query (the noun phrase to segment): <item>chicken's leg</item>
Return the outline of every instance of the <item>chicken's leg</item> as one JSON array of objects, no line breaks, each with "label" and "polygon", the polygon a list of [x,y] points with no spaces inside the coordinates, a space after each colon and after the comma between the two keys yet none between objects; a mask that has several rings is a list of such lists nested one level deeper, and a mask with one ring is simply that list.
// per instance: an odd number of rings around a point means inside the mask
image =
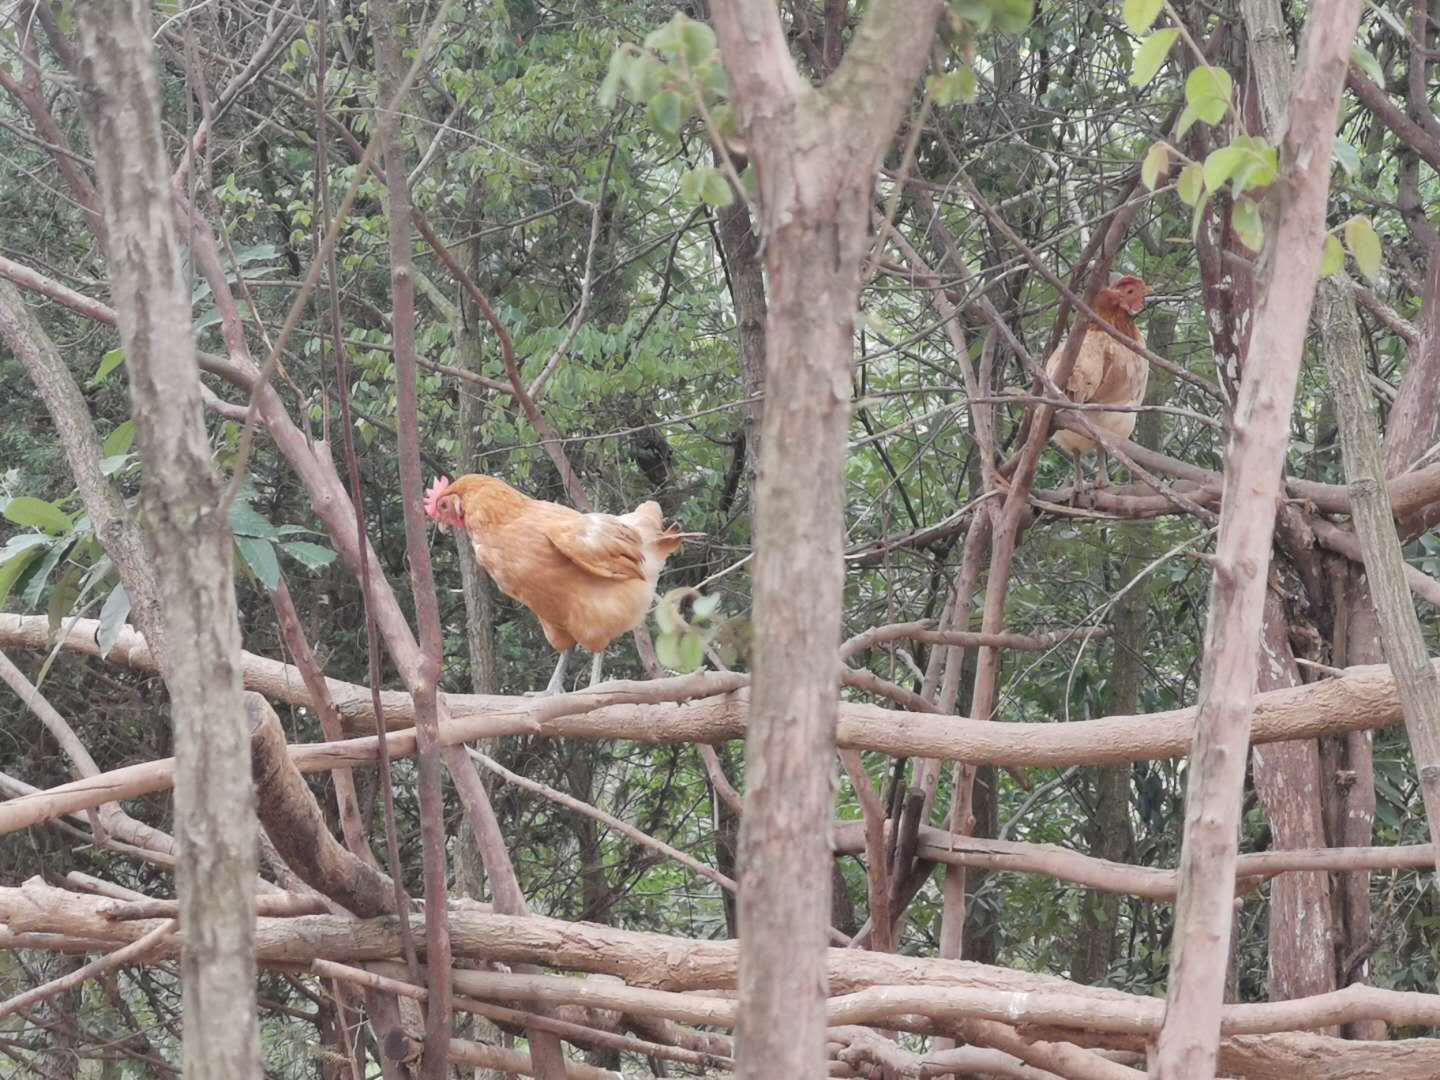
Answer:
[{"label": "chicken's leg", "polygon": [[545,690],[530,696],[551,696],[562,692],[564,687],[564,681],[566,669],[570,656],[574,650],[574,645],[560,653],[555,670]]},{"label": "chicken's leg", "polygon": [[1081,507],[1081,502],[1084,485],[1082,462],[1082,455],[1080,451],[1076,451],[1072,456],[1075,473],[1075,482],[1072,490],[1071,505],[1076,508]]},{"label": "chicken's leg", "polygon": [[604,655],[603,651],[593,654],[590,682],[589,685],[592,689],[601,681]]},{"label": "chicken's leg", "polygon": [[1095,483],[1095,488],[1100,489],[1106,487],[1108,483],[1108,456],[1103,446],[1096,444],[1097,461]]}]

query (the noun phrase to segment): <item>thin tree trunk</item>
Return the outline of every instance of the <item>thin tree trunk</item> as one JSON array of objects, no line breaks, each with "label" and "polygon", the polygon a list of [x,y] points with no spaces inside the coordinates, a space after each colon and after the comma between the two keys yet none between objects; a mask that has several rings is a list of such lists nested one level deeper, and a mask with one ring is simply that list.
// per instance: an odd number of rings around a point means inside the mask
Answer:
[{"label": "thin tree trunk", "polygon": [[1233,906],[1233,890],[1240,806],[1258,666],[1258,648],[1280,476],[1288,440],[1289,416],[1319,269],[1331,156],[1340,94],[1361,6],[1360,0],[1322,0],[1313,7],[1302,45],[1302,59],[1288,111],[1289,126],[1281,146],[1282,177],[1277,186],[1277,211],[1263,258],[1252,351],[1267,358],[1243,376],[1227,453],[1221,521],[1214,566],[1197,729],[1191,756],[1166,1020],[1159,1039],[1155,1076],[1161,1080],[1187,1080],[1214,1075]]},{"label": "thin tree trunk", "polygon": [[255,821],[248,731],[241,700],[240,636],[232,576],[232,539],[210,460],[191,325],[189,295],[184,283],[160,115],[160,95],[151,36],[150,5],[140,0],[116,0],[83,6],[80,15],[82,99],[111,246],[112,288],[127,365],[143,470],[142,513],[169,647],[163,657],[174,722],[176,755],[177,885],[185,942],[182,957],[185,1075],[200,1080],[254,1076],[260,1068],[255,993],[254,925]]}]

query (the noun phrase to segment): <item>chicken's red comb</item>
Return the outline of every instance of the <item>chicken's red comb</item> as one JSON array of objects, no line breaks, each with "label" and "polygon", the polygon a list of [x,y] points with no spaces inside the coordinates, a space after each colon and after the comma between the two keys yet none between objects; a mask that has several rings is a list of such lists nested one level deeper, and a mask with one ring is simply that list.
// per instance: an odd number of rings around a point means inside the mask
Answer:
[{"label": "chicken's red comb", "polygon": [[438,520],[438,505],[450,483],[449,477],[439,476],[428,490],[425,499],[424,508],[427,516],[434,520]]}]

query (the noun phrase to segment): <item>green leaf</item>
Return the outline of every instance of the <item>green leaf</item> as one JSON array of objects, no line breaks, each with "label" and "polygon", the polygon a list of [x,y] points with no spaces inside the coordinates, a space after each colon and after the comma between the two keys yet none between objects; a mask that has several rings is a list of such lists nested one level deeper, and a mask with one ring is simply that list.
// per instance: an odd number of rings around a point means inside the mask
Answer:
[{"label": "green leaf", "polygon": [[46,584],[55,567],[73,546],[73,540],[62,540],[52,544],[44,558],[31,576],[21,597],[21,602],[24,607],[32,609],[37,606]]},{"label": "green leaf", "polygon": [[686,64],[695,69],[711,59],[716,50],[716,37],[713,30],[704,22],[686,19],[680,28],[680,38],[681,48]]},{"label": "green leaf", "polygon": [[1344,226],[1345,242],[1362,273],[1368,278],[1375,280],[1379,275],[1382,264],[1382,251],[1381,242],[1368,217],[1358,215],[1349,219]]},{"label": "green leaf", "polygon": [[1132,86],[1143,87],[1153,79],[1163,64],[1171,48],[1179,36],[1179,29],[1170,28],[1152,32],[1142,42],[1135,54],[1130,82]]},{"label": "green leaf", "polygon": [[1205,210],[1207,206],[1211,196],[1207,193],[1200,198],[1195,205],[1192,217],[1191,235],[1192,243],[1198,238],[1198,230],[1203,220]]},{"label": "green leaf", "polygon": [[109,457],[126,454],[132,446],[135,437],[136,429],[134,420],[126,420],[119,425],[107,436],[102,445],[101,452],[103,457]]},{"label": "green leaf", "polygon": [[687,203],[694,204],[702,201],[705,179],[703,171],[712,167],[708,166],[697,166],[682,174],[679,185],[679,194],[681,199]]},{"label": "green leaf", "polygon": [[123,585],[117,584],[106,598],[100,613],[96,639],[101,658],[105,659],[113,648],[125,624],[131,609],[131,602]]},{"label": "green leaf", "polygon": [[1162,142],[1158,141],[1151,146],[1142,163],[1141,175],[1142,181],[1149,190],[1153,191],[1158,185],[1161,176],[1169,169],[1169,148]]},{"label": "green leaf", "polygon": [[90,385],[97,386],[103,383],[108,376],[112,372],[125,361],[125,355],[123,349],[117,348],[104,353],[102,359],[90,381]]},{"label": "green leaf", "polygon": [[693,630],[686,632],[680,636],[677,649],[679,663],[676,668],[682,672],[690,672],[698,669],[703,661],[704,641],[699,633]]},{"label": "green leaf", "polygon": [[1321,272],[1322,276],[1331,276],[1339,272],[1343,269],[1345,255],[1342,243],[1334,234],[1327,234],[1325,239],[1322,260]]},{"label": "green leaf", "polygon": [[966,65],[941,75],[929,77],[928,84],[934,103],[940,106],[952,105],[956,102],[969,103],[974,102],[978,94],[978,80],[973,67]]},{"label": "green leaf", "polygon": [[1232,208],[1231,219],[1232,226],[1241,240],[1250,250],[1258,253],[1263,248],[1264,236],[1263,223],[1258,205],[1252,199],[1243,199],[1235,202]]},{"label": "green leaf", "polygon": [[1357,44],[1352,46],[1350,57],[1350,62],[1357,67],[1375,84],[1383,88],[1385,84],[1385,77],[1383,69],[1376,57],[1363,46]]},{"label": "green leaf", "polygon": [[1203,167],[1199,164],[1189,164],[1181,171],[1177,184],[1178,192],[1183,202],[1193,207],[1200,198],[1204,189],[1204,178]]},{"label": "green leaf", "polygon": [[705,174],[700,198],[707,204],[719,208],[727,207],[734,202],[734,192],[723,174],[717,169],[709,168]]},{"label": "green leaf", "polygon": [[[14,585],[25,572],[32,561],[41,555],[41,549],[36,546],[30,546],[19,551],[0,562],[0,604],[4,603]],[[43,544],[43,538],[37,537]],[[7,550],[11,547],[7,543]]]},{"label": "green leaf", "polygon": [[336,557],[336,552],[324,546],[305,541],[286,542],[281,546],[287,554],[301,563],[309,570],[314,571],[320,569],[334,561]]},{"label": "green leaf", "polygon": [[260,581],[267,591],[273,591],[278,585],[280,578],[280,569],[274,546],[269,540],[244,536],[235,536],[235,544],[245,562]]},{"label": "green leaf", "polygon": [[654,95],[649,102],[649,114],[652,123],[661,134],[674,138],[678,136],[683,118],[681,96],[675,91],[665,90]]},{"label": "green leaf", "polygon": [[657,661],[665,668],[671,670],[680,670],[679,633],[662,633],[654,641]]},{"label": "green leaf", "polygon": [[232,532],[238,536],[254,537],[272,539],[284,535],[248,504],[237,499],[231,506],[230,523]]},{"label": "green leaf", "polygon": [[602,108],[608,109],[613,107],[617,100],[627,70],[633,59],[631,54],[626,50],[618,48],[612,52],[606,74],[597,95],[598,101]]},{"label": "green leaf", "polygon": [[1126,24],[1132,33],[1138,36],[1148,31],[1164,7],[1164,0],[1124,0],[1123,13]]},{"label": "green leaf", "polygon": [[1195,68],[1187,78],[1185,89],[1186,104],[1194,110],[1199,119],[1212,126],[1221,122],[1229,108],[1233,81],[1227,71],[1220,67],[1208,66]]},{"label": "green leaf", "polygon": [[1246,153],[1242,148],[1231,145],[1219,148],[1210,153],[1203,165],[1203,172],[1206,189],[1213,193],[1219,191],[1244,161]]},{"label": "green leaf", "polygon": [[28,496],[20,496],[10,500],[4,510],[4,516],[14,524],[22,526],[37,527],[52,535],[62,535],[70,531],[73,525],[72,519],[51,502]]},{"label": "green leaf", "polygon": [[995,26],[1004,33],[1018,34],[1025,30],[1030,24],[1033,14],[1033,0],[988,0],[993,13]]},{"label": "green leaf", "polygon": [[1333,151],[1335,158],[1347,176],[1352,178],[1360,171],[1361,161],[1358,150],[1337,134],[1333,143]]}]

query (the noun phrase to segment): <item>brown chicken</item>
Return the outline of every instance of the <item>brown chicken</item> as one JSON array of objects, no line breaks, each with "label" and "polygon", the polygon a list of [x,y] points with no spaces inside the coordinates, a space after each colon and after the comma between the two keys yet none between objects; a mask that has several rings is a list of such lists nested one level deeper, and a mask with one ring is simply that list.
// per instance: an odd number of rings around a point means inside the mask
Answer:
[{"label": "brown chicken", "polygon": [[593,653],[592,684],[598,681],[604,648],[615,638],[640,625],[651,605],[663,563],[685,540],[703,535],[664,527],[660,506],[651,500],[625,515],[583,513],[554,503],[528,498],[498,478],[470,473],[453,481],[440,477],[426,494],[425,511],[436,522],[466,529],[477,559],[502,591],[534,612],[550,644],[562,654],[545,693],[557,693],[563,683],[567,659],[577,642]]},{"label": "brown chicken", "polygon": [[[1142,404],[1148,381],[1148,362],[1138,353],[1124,345],[1092,322],[1086,331],[1065,390],[1072,402],[1134,406]],[[1097,316],[1143,345],[1144,338],[1132,317],[1143,309],[1150,288],[1137,276],[1125,276],[1098,293],[1094,307]],[[1081,454],[1092,449],[1098,453],[1095,487],[1104,487],[1107,480],[1107,459],[1103,446],[1077,432],[1061,429],[1054,433],[1052,441],[1075,460],[1077,497],[1082,485]],[[1084,411],[1091,425],[1121,438],[1128,438],[1136,425],[1137,412]],[[1047,360],[1047,372],[1053,377],[1064,351],[1063,345]]]}]

